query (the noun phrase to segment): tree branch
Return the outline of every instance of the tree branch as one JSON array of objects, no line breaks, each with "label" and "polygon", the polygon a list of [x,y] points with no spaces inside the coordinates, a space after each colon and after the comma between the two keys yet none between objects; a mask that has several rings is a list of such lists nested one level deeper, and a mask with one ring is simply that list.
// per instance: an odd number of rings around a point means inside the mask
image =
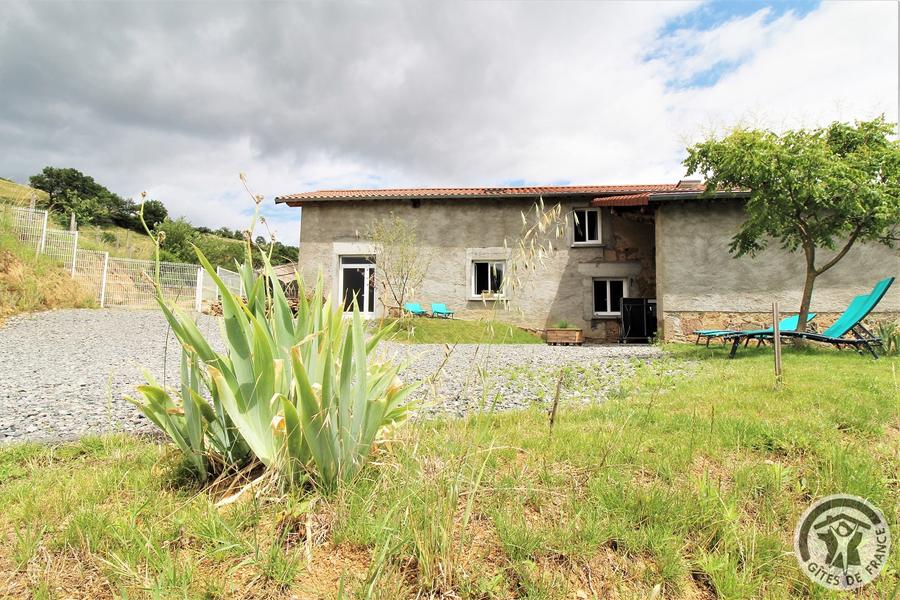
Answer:
[{"label": "tree branch", "polygon": [[848,241],[838,254],[829,261],[822,267],[816,270],[816,274],[820,275],[838,263],[848,252],[861,232],[863,226],[862,224],[858,224],[848,239]]}]

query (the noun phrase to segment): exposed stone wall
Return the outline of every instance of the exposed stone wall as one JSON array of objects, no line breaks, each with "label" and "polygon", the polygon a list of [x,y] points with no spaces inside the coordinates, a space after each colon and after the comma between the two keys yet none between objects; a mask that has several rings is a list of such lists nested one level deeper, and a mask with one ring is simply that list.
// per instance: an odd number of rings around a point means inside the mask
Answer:
[{"label": "exposed stone wall", "polygon": [[[770,327],[772,322],[772,312],[677,312],[665,312],[663,319],[667,341],[692,342],[696,340],[695,330],[725,329],[742,330],[760,329]],[[900,311],[873,313],[863,323],[871,331],[876,330],[880,322],[900,322]],[[841,314],[840,312],[818,313],[809,326],[809,331],[823,331],[833,324]]]},{"label": "exposed stone wall", "polygon": [[[685,339],[693,329],[725,326],[739,328],[770,323],[771,303],[777,300],[785,313],[799,309],[804,279],[803,254],[786,252],[778,248],[777,242],[756,257],[733,258],[729,252],[730,240],[744,219],[743,203],[729,199],[666,204],[658,208],[656,224],[656,264],[658,309],[662,318],[662,338],[668,340]],[[840,314],[856,295],[868,293],[877,281],[885,277],[900,275],[900,252],[880,245],[858,243],[837,265],[816,280],[811,309],[821,315],[816,321],[821,326],[828,314]],[[894,284],[872,314],[872,319],[880,318],[881,314],[900,314],[900,284]],[[819,261],[824,263],[833,253],[821,250]]]},{"label": "exposed stone wall", "polygon": [[[414,205],[412,201],[356,201],[310,204],[303,207],[299,272],[309,284],[322,269],[328,290],[338,296],[338,255],[372,251],[366,232],[369,223],[393,213],[416,224],[423,251],[434,255],[421,288],[411,300],[423,303],[444,302],[462,318],[492,316],[530,328],[542,330],[563,320],[584,330],[586,339],[612,342],[618,339],[618,322],[613,318],[594,318],[592,304],[592,278],[627,278],[630,296],[651,297],[655,294],[654,243],[652,215],[639,216],[640,210],[617,212],[604,210],[601,219],[602,244],[594,246],[572,246],[569,238],[553,242],[555,251],[533,270],[521,271],[521,286],[506,303],[472,300],[470,287],[472,259],[499,258],[502,253],[515,255],[516,240],[523,234],[522,214],[532,207],[536,199],[474,200],[423,200]],[[569,222],[572,208],[589,206],[589,199],[569,198],[546,203],[548,207],[559,201]]]}]

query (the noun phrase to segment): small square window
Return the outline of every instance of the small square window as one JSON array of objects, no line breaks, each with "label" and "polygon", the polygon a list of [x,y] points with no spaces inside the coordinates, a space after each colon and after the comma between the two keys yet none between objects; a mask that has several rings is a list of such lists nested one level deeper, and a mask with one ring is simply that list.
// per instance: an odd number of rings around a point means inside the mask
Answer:
[{"label": "small square window", "polygon": [[492,296],[502,294],[504,278],[505,265],[505,261],[472,261],[472,296],[478,297],[485,296]]},{"label": "small square window", "polygon": [[621,314],[621,299],[627,295],[627,287],[624,279],[593,279],[593,311],[596,316],[612,316]]},{"label": "small square window", "polygon": [[573,217],[573,244],[597,244],[601,242],[601,233],[600,210],[595,208],[587,208],[585,209],[576,209],[572,211]]}]

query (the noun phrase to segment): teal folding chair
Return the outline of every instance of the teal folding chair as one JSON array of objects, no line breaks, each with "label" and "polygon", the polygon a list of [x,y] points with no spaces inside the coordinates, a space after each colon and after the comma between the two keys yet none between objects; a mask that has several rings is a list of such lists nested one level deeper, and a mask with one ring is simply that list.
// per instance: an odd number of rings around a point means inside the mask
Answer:
[{"label": "teal folding chair", "polygon": [[[801,339],[831,344],[840,349],[844,347],[852,347],[859,352],[868,351],[875,359],[879,358],[873,347],[882,345],[882,341],[863,326],[862,322],[880,302],[896,278],[892,276],[879,281],[870,293],[855,297],[835,323],[821,333],[790,331],[781,331],[780,336]],[[725,336],[733,341],[730,357],[734,357],[741,342],[751,339],[766,338],[771,339],[773,333],[741,333]]]},{"label": "teal folding chair", "polygon": [[427,316],[427,312],[423,309],[419,303],[405,303],[403,306],[403,310],[406,312],[416,316]]},{"label": "teal folding chair", "polygon": [[444,303],[431,303],[431,314],[433,317],[446,318],[453,318],[454,311],[448,309]]}]

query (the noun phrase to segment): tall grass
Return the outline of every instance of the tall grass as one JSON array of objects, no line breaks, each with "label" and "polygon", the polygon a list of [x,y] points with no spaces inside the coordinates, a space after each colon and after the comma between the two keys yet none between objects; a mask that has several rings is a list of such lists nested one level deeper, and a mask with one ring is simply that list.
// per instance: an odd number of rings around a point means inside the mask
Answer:
[{"label": "tall grass", "polygon": [[2,210],[0,212],[0,319],[19,313],[65,308],[94,307],[95,302],[70,276],[59,264],[45,256],[36,254],[34,249],[22,245],[4,222]]}]

